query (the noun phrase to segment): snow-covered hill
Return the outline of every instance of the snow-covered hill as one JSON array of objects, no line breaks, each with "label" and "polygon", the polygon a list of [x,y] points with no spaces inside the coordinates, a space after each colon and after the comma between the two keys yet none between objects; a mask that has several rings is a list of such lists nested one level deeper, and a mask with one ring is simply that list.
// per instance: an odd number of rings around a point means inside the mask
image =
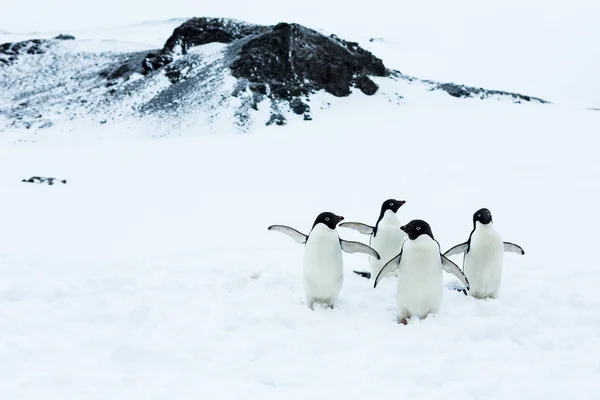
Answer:
[{"label": "snow-covered hill", "polygon": [[[411,85],[423,92],[441,91],[457,98],[503,99],[516,102],[545,102],[535,97],[420,79],[404,75],[398,70],[387,68],[379,58],[354,43],[298,25],[282,23],[274,26],[262,26],[229,19],[196,18],[185,21],[175,28],[161,49],[149,48],[120,39],[116,41],[80,39],[67,34],[6,43],[0,47],[0,85],[5,89],[0,97],[0,118],[5,121],[0,129],[26,128],[35,131],[57,124],[64,128],[67,123],[76,124],[82,119],[102,124],[127,120],[132,124],[150,120],[160,135],[178,134],[182,129],[189,128],[216,131],[224,127],[214,123],[227,121],[240,131],[247,131],[256,123],[282,125],[293,119],[312,120],[312,109],[327,107],[331,102],[319,102],[314,94],[329,93],[336,97],[346,97],[352,93],[370,96],[378,94],[395,103],[410,101]],[[175,20],[157,24],[157,30],[162,31]],[[148,29],[148,25],[141,25],[142,30]]]}]

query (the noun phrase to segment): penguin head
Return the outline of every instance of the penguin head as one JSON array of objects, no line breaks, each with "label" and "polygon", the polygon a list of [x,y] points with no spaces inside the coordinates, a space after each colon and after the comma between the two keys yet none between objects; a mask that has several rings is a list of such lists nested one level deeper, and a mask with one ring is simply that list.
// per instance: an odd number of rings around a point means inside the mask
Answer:
[{"label": "penguin head", "polygon": [[325,225],[329,228],[333,230],[335,229],[338,223],[344,220],[344,216],[339,216],[333,213],[329,212],[323,212],[317,216],[313,225],[313,229],[317,224],[321,223]]},{"label": "penguin head", "polygon": [[426,222],[422,220],[411,220],[407,225],[401,226],[400,229],[407,233],[410,240],[414,240],[424,234],[429,236],[434,239],[430,225]]},{"label": "penguin head", "polygon": [[385,211],[390,210],[395,213],[397,212],[399,208],[403,206],[403,205],[407,202],[403,200],[389,199],[385,201],[384,201],[381,208],[381,212],[382,216],[385,212]]},{"label": "penguin head", "polygon": [[482,208],[480,209],[474,213],[473,218],[473,223],[475,227],[476,223],[476,222],[480,222],[481,224],[486,225],[492,223],[492,216],[490,210],[486,208]]}]

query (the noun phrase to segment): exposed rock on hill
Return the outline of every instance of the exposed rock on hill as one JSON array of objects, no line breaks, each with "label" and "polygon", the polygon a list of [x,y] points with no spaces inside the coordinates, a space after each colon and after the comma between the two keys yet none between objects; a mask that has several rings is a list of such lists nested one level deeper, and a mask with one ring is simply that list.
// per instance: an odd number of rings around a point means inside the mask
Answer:
[{"label": "exposed rock on hill", "polygon": [[[420,80],[386,68],[383,61],[355,43],[296,24],[282,23],[272,26],[262,26],[229,19],[213,18],[193,18],[176,27],[161,49],[148,49],[137,51],[97,51],[78,47],[84,43],[67,34],[62,34],[52,39],[36,39],[0,45],[0,130],[10,127],[37,129],[84,117],[100,123],[131,118],[155,121],[166,126],[165,131],[177,130],[177,124],[201,124],[207,127],[218,121],[231,121],[243,131],[254,123],[283,125],[291,116],[300,115],[305,120],[312,120],[310,99],[318,92],[325,92],[337,97],[345,97],[358,90],[369,97],[380,92],[379,84],[390,81],[408,81],[421,84],[424,90],[443,91],[456,98],[471,97],[478,98],[499,97],[515,102],[546,102],[533,97],[454,84]],[[392,102],[404,97],[394,90]]]},{"label": "exposed rock on hill", "polygon": [[20,42],[0,44],[0,68],[4,65],[12,65],[20,55],[27,54],[31,55],[36,54],[44,54],[54,43],[57,40],[74,40],[75,36],[61,34],[54,38],[56,40],[35,39]]}]

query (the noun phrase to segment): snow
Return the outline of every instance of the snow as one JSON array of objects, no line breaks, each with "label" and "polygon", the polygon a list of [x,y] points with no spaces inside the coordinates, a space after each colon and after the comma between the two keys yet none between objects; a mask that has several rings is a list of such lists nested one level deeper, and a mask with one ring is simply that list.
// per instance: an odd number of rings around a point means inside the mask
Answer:
[{"label": "snow", "polygon": [[[52,127],[36,133],[26,130],[0,132],[0,392],[5,399],[219,399],[396,398],[435,399],[458,396],[462,399],[594,398],[600,389],[598,356],[600,319],[599,273],[596,260],[600,165],[597,159],[600,112],[586,110],[569,102],[548,105],[460,99],[414,84],[378,79],[381,89],[372,98],[357,92],[341,100],[321,92],[311,100],[312,122],[290,118],[286,127],[256,125],[245,135],[236,134],[227,123],[228,114],[217,115],[212,130],[201,124],[182,125],[177,133],[163,138],[156,120],[133,124],[78,122],[68,128]],[[382,200],[392,197],[408,201],[398,214],[403,221],[425,218],[444,251],[468,237],[473,211],[488,206],[504,239],[522,245],[526,255],[506,254],[500,298],[482,302],[447,289],[438,315],[403,326],[395,323],[395,281],[389,276],[377,288],[351,271],[369,268],[366,255],[344,253],[345,281],[336,310],[310,310],[304,305],[301,284],[302,246],[265,228],[272,224],[287,224],[307,234],[317,213],[330,210],[356,222],[375,223]],[[574,71],[591,65],[578,58],[540,73],[531,83],[535,57],[548,61],[547,46],[559,56],[574,42],[548,42],[518,66],[499,60],[488,73],[483,67],[490,53],[469,40],[489,40],[489,31],[472,38],[471,26],[444,33],[469,18],[448,8],[446,25],[435,25],[445,18],[405,11],[401,21],[415,20],[411,25],[391,24],[397,14],[377,12],[384,22],[348,34],[381,37],[376,55],[397,57],[401,72],[438,80],[460,71],[467,78],[453,80],[544,97],[541,87],[570,99],[589,95],[598,79]],[[115,46],[160,46],[177,22],[114,29]],[[428,63],[453,37],[468,50],[483,52],[481,63]],[[2,10],[0,25],[15,33],[20,26],[9,24],[11,15],[26,27],[23,10],[33,13],[30,23],[41,22],[42,9],[19,1]],[[330,21],[329,4],[321,4],[313,25],[343,35],[343,27],[357,19]],[[515,34],[504,28],[494,38],[506,37],[505,54],[519,54],[525,47],[508,48],[537,27],[521,25]],[[36,174],[69,180],[66,185],[47,186],[20,182]],[[366,237],[347,229],[338,229],[342,239],[367,241]],[[137,7],[120,18],[165,11]],[[303,3],[299,22],[306,23],[315,9]],[[109,37],[88,29],[89,46]],[[411,40],[396,49],[393,41],[410,31]],[[72,16],[84,5],[63,1],[57,11],[73,5]],[[367,18],[352,6],[340,10]],[[456,279],[444,273],[445,285],[455,285]],[[515,87],[490,85],[496,78]],[[573,86],[573,78],[590,84]],[[565,72],[546,80],[558,68]],[[557,12],[547,3],[547,16]],[[292,8],[277,17],[286,20]],[[457,50],[450,47],[439,59]],[[86,3],[91,13],[100,9]]]},{"label": "snow", "polygon": [[[0,148],[0,276],[0,351],[2,355],[0,390],[5,398],[52,399],[233,398],[306,398],[317,395],[339,398],[379,397],[438,398],[458,395],[466,399],[593,397],[599,388],[597,355],[600,306],[596,290],[600,275],[595,262],[599,166],[595,156],[600,113],[550,105],[524,105],[456,99],[432,94],[399,107],[381,95],[373,99],[359,93],[334,104],[313,121],[293,123],[284,128],[260,128],[247,135],[218,135],[151,139],[143,132],[79,130],[77,139],[59,131],[38,143],[3,144]],[[503,237],[524,247],[526,256],[507,255],[501,297],[495,301],[479,301],[445,289],[442,310],[435,317],[403,326],[395,322],[395,281],[387,277],[377,289],[350,271],[369,267],[366,255],[345,254],[345,283],[336,309],[311,311],[302,303],[301,272],[302,246],[265,228],[279,222],[307,232],[318,212],[329,210],[353,220],[374,223],[382,200],[391,197],[408,200],[399,213],[402,220],[427,219],[444,250],[467,238],[473,210],[488,206]],[[44,186],[19,182],[33,174],[68,179],[67,185]],[[342,238],[365,241],[365,236],[340,228]],[[454,284],[454,278],[445,273],[445,284]]]}]

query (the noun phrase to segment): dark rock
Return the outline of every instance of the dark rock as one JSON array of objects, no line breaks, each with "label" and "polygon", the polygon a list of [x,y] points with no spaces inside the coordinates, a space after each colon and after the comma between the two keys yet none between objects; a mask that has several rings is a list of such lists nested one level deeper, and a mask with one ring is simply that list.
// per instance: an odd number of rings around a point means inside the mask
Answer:
[{"label": "dark rock", "polygon": [[67,34],[60,34],[54,38],[57,40],[75,40],[75,36]]},{"label": "dark rock", "polygon": [[[248,24],[233,20],[213,18],[194,18],[176,28],[161,50],[146,54],[141,61],[141,73],[145,75],[160,68],[173,85],[165,96],[159,96],[151,102],[175,107],[175,98],[190,90],[192,86],[199,87],[205,83],[199,80],[203,73],[196,71],[198,55],[189,54],[191,47],[214,43],[229,44],[224,54],[221,68],[228,69],[238,81],[231,95],[242,99],[247,109],[258,109],[257,104],[266,97],[278,103],[287,102],[291,110],[300,116],[311,109],[299,98],[306,98],[312,93],[323,90],[336,96],[348,96],[354,86],[369,96],[379,89],[368,75],[385,76],[388,72],[382,61],[356,43],[343,40],[334,35],[326,36],[316,31],[297,24],[280,23],[271,27]],[[110,78],[119,77],[131,70],[132,60],[108,74]],[[280,109],[276,107],[268,124],[282,125],[286,122]]]},{"label": "dark rock", "polygon": [[296,98],[289,102],[291,108],[293,112],[299,115],[301,115],[305,113],[306,112],[310,111],[310,107],[306,104],[300,99]]},{"label": "dark rock", "polygon": [[107,87],[116,83],[114,82],[110,82],[120,79],[128,79],[132,74],[137,73],[143,74],[143,66],[142,62],[144,61],[146,56],[146,52],[139,52],[130,54],[126,60],[115,68],[111,69],[107,69],[100,72],[100,76],[109,80]]},{"label": "dark rock", "polygon": [[155,70],[157,70],[167,65],[173,61],[173,57],[171,54],[167,53],[164,54],[160,52],[151,52],[146,55],[144,59],[142,64],[143,74],[146,75]]},{"label": "dark rock", "polygon": [[[270,97],[290,101],[294,98],[322,90],[339,97],[349,95],[352,87],[362,82],[361,86],[367,87],[365,79],[366,75],[385,76],[387,71],[382,61],[360,47],[355,43],[342,40],[333,35],[329,37],[297,24],[280,23],[260,34],[250,37],[237,49],[232,49],[237,53],[234,61],[231,65],[232,74],[238,78],[244,78],[253,83],[259,82],[268,84],[270,91]],[[373,94],[372,86],[365,91]]]},{"label": "dark rock", "polygon": [[173,52],[176,46],[181,46],[181,55],[187,54],[189,48],[215,42],[227,44],[239,39],[265,31],[268,28],[261,26],[248,24],[243,22],[229,19],[215,18],[192,18],[174,30],[173,35],[167,40],[162,52]]},{"label": "dark rock", "polygon": [[6,65],[10,65],[15,62],[19,55],[28,54],[44,54],[52,41],[40,39],[33,39],[25,41],[12,43],[5,43],[0,45],[0,66]]},{"label": "dark rock", "polygon": [[188,50],[193,47],[215,42],[227,44],[239,39],[265,31],[267,27],[249,24],[239,21],[229,19],[215,18],[206,18],[192,18],[176,28],[159,53],[149,53],[144,60],[143,65],[144,73],[146,74],[167,65],[173,61],[173,53],[180,53],[182,56],[188,54]]},{"label": "dark rock", "polygon": [[266,124],[268,126],[274,124],[281,126],[285,125],[285,117],[282,115],[278,113],[272,113],[269,120]]},{"label": "dark rock", "polygon": [[446,84],[443,84],[439,85],[439,88],[445,91],[450,95],[454,97],[461,98],[470,96],[472,92],[467,90],[464,86],[460,85],[457,85],[450,83]]},{"label": "dark rock", "polygon": [[356,79],[355,85],[365,94],[368,95],[372,95],[376,93],[378,89],[379,88],[377,84],[371,80],[368,76],[362,75]]},{"label": "dark rock", "polygon": [[[502,91],[471,87],[463,85],[459,85],[452,83],[441,83],[436,85],[435,89],[440,89],[445,91],[452,96],[458,98],[477,97],[483,99],[495,95],[512,97],[515,102],[525,101],[530,102],[549,103],[548,101],[538,98],[521,94]],[[423,81],[429,83],[434,83],[430,81]]]},{"label": "dark rock", "polygon": [[49,185],[54,185],[57,181],[65,185],[68,181],[64,179],[60,180],[52,177],[44,177],[34,176],[27,179],[22,179],[22,181],[20,182],[33,183],[41,184],[45,183]]}]

